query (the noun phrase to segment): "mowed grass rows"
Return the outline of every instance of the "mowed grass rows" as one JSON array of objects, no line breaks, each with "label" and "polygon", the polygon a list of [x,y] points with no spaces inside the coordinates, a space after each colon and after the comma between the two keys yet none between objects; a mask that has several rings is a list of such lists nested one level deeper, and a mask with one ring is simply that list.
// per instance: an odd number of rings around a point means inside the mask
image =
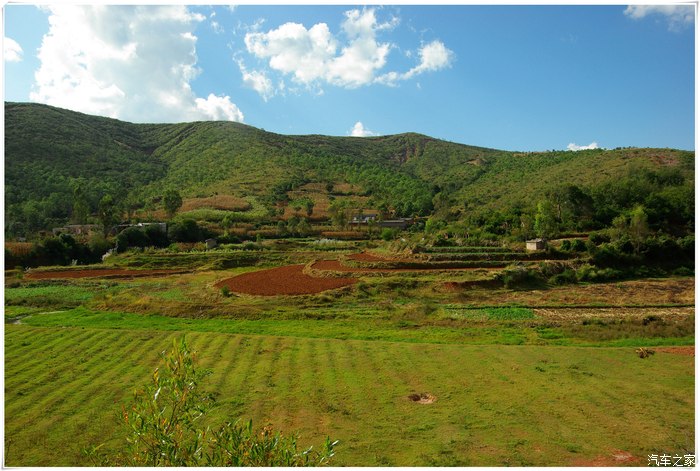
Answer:
[{"label": "mowed grass rows", "polygon": [[[646,454],[668,451],[693,452],[694,357],[660,353],[642,361],[631,348],[579,348],[575,347],[440,345],[191,332],[185,335],[198,354],[201,366],[213,370],[204,385],[217,396],[217,405],[207,418],[214,424],[226,419],[253,418],[257,425],[269,424],[288,433],[299,431],[301,445],[319,444],[326,434],[341,441],[334,464],[383,466],[456,465],[565,465],[625,450],[646,463]],[[7,466],[85,465],[82,448],[105,441],[117,447],[121,441],[117,423],[122,403],[127,403],[133,390],[147,381],[158,360],[158,354],[182,333],[173,332],[70,328],[50,329],[18,325],[5,325],[5,453]],[[418,404],[408,399],[409,394],[429,392],[438,399],[432,404]]]}]

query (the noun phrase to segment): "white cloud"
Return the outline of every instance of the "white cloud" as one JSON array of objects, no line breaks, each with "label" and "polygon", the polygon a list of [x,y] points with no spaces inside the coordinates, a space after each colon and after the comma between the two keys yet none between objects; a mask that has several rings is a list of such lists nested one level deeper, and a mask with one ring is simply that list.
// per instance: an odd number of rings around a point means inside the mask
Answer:
[{"label": "white cloud", "polygon": [[278,28],[265,33],[259,32],[246,33],[245,40],[247,50],[258,58],[269,59],[268,65],[273,69],[286,74],[292,74],[295,81],[304,84],[309,84],[325,76],[328,63],[335,54],[337,46],[335,41],[325,23],[316,24],[308,30],[302,25],[297,23],[286,23]]},{"label": "white cloud", "polygon": [[354,137],[364,137],[377,136],[378,134],[370,130],[365,128],[361,121],[357,121],[350,132],[350,135]]},{"label": "white cloud", "polygon": [[580,146],[574,143],[570,143],[566,148],[570,151],[576,151],[585,150],[598,149],[599,147],[597,143],[596,142],[592,142],[592,143],[588,145]]},{"label": "white cloud", "polygon": [[451,66],[455,56],[454,52],[449,49],[440,40],[435,40],[430,43],[421,47],[418,51],[420,62],[417,66],[404,73],[390,72],[377,77],[376,82],[394,86],[399,80],[407,80],[423,73],[437,71]]},{"label": "white cloud", "polygon": [[259,71],[255,70],[249,72],[246,68],[243,62],[239,60],[238,65],[242,75],[243,82],[245,86],[254,90],[260,94],[264,101],[267,101],[277,93],[271,81],[267,76],[264,71]]},{"label": "white cloud", "polygon": [[308,29],[300,23],[286,23],[265,33],[255,29],[245,35],[245,43],[248,52],[259,59],[265,60],[270,69],[292,78],[295,83],[316,90],[324,83],[347,88],[355,88],[373,83],[395,84],[400,79],[407,79],[424,72],[438,70],[447,66],[455,55],[438,40],[420,49],[420,64],[406,73],[389,72],[379,76],[379,72],[386,66],[389,54],[396,46],[389,42],[380,42],[377,37],[379,33],[393,30],[401,22],[396,16],[385,22],[378,21],[374,8],[347,10],[342,26],[342,33],[335,37],[326,23],[318,23]]},{"label": "white cloud", "polygon": [[5,36],[3,41],[4,57],[5,62],[21,62],[22,60],[23,51],[20,45],[14,40],[10,38]]},{"label": "white cloud", "polygon": [[217,96],[213,94],[209,94],[208,98],[205,100],[201,98],[196,98],[195,102],[196,102],[197,109],[201,111],[207,119],[217,120],[242,122],[244,119],[243,113],[239,110],[237,106],[231,102],[229,96]]},{"label": "white cloud", "polygon": [[624,12],[625,15],[633,19],[638,20],[646,17],[650,15],[660,15],[667,18],[669,30],[677,32],[685,28],[693,25],[695,13],[693,5],[628,5]]},{"label": "white cloud", "polygon": [[211,94],[205,99],[197,98],[189,83],[201,72],[197,67],[196,44],[197,38],[192,33],[195,25],[206,19],[203,15],[192,13],[184,6],[102,6],[54,5],[49,8],[49,31],[43,38],[38,54],[41,64],[36,74],[30,100],[89,113],[138,122],[165,122],[214,119],[243,120],[243,115],[228,97],[221,97]]}]

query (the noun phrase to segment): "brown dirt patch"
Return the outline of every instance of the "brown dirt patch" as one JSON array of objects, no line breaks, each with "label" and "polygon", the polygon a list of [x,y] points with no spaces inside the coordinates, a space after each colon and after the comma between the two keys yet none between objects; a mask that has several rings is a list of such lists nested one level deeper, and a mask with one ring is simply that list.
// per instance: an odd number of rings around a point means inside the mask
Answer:
[{"label": "brown dirt patch", "polygon": [[347,256],[347,259],[351,260],[360,261],[366,261],[370,262],[381,261],[386,261],[387,259],[365,252],[358,253],[352,254]]},{"label": "brown dirt patch", "polygon": [[424,268],[420,267],[408,268],[362,268],[346,266],[342,264],[337,260],[321,260],[312,264],[310,268],[317,270],[351,273],[387,273],[410,272],[434,272],[457,271],[491,270],[489,268]]},{"label": "brown dirt patch", "polygon": [[694,346],[681,346],[677,347],[654,347],[654,351],[658,353],[658,352],[674,354],[680,355],[693,356],[694,358],[694,350],[695,352]]},{"label": "brown dirt patch", "polygon": [[32,280],[49,279],[78,278],[96,278],[94,277],[104,278],[108,277],[113,278],[126,277],[164,276],[173,274],[184,273],[182,270],[141,270],[119,269],[92,269],[90,270],[70,270],[54,271],[30,272],[25,274],[23,278]]},{"label": "brown dirt patch", "polygon": [[246,273],[216,283],[215,287],[220,288],[227,286],[232,292],[266,296],[283,295],[294,295],[313,294],[350,285],[355,283],[359,280],[352,278],[316,278],[303,273],[304,265],[292,265]]},{"label": "brown dirt patch", "polygon": [[614,467],[635,465],[640,465],[640,459],[635,457],[630,453],[622,450],[615,450],[608,455],[603,455],[590,459],[580,459],[575,461],[572,465],[579,467]]},{"label": "brown dirt patch", "polygon": [[438,399],[432,393],[416,393],[408,395],[408,399],[416,403],[423,404],[429,404],[433,403]]}]

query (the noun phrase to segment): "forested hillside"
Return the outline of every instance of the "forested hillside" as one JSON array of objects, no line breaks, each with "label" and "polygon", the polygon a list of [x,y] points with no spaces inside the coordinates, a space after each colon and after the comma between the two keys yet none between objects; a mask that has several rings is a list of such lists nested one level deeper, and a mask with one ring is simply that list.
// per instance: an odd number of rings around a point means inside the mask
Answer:
[{"label": "forested hillside", "polygon": [[5,229],[7,237],[30,236],[37,231],[72,222],[88,222],[96,219],[100,202],[107,194],[118,204],[123,220],[142,210],[158,208],[165,192],[174,188],[185,198],[204,198],[219,194],[246,199],[267,208],[263,218],[272,223],[281,215],[279,208],[289,203],[299,188],[314,188],[331,202],[348,187],[362,206],[396,216],[433,216],[433,221],[458,222],[482,227],[494,234],[509,234],[535,217],[539,202],[552,203],[561,229],[599,228],[611,224],[616,216],[641,204],[647,209],[651,225],[668,225],[674,232],[692,231],[694,207],[694,153],[669,149],[626,149],[531,153],[511,152],[456,144],[413,133],[369,138],[279,135],[241,124],[226,122],[201,122],[177,124],[132,124],[37,104],[5,103]]}]

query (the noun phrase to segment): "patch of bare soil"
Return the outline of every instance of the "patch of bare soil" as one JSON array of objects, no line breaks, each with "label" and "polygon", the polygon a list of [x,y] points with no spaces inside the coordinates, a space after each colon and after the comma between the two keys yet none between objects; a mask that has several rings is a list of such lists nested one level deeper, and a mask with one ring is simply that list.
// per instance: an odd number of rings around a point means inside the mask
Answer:
[{"label": "patch of bare soil", "polygon": [[676,347],[654,347],[654,351],[658,353],[658,352],[674,354],[680,355],[693,356],[694,358],[694,350],[695,352],[694,346],[680,346]]},{"label": "patch of bare soil", "polygon": [[181,273],[185,273],[181,270],[142,270],[120,269],[92,269],[88,270],[71,270],[51,271],[35,272],[31,271],[25,274],[23,278],[32,280],[51,279],[76,278],[123,278],[154,276],[164,276]]},{"label": "patch of bare soil", "polygon": [[420,267],[408,268],[362,268],[346,266],[337,260],[321,260],[312,264],[310,268],[323,271],[330,271],[350,273],[388,273],[411,272],[434,272],[457,271],[462,271],[462,272],[478,270],[491,270],[491,268],[431,268],[424,268]]},{"label": "patch of bare soil", "polygon": [[216,288],[228,287],[232,292],[239,293],[265,296],[313,294],[350,285],[359,281],[354,278],[321,278],[313,277],[303,273],[304,265],[292,265],[246,273],[223,280],[215,284]]},{"label": "patch of bare soil", "polygon": [[353,254],[347,256],[347,259],[351,260],[360,261],[367,261],[371,262],[380,261],[386,261],[387,259],[365,252]]},{"label": "patch of bare soil", "polygon": [[408,399],[416,403],[421,404],[429,404],[433,403],[438,399],[432,393],[416,393],[408,395]]},{"label": "patch of bare soil", "polygon": [[575,461],[572,465],[579,467],[608,467],[631,466],[635,465],[640,466],[640,459],[635,457],[631,453],[621,450],[615,450],[608,455],[602,455],[592,459],[580,459]]}]

